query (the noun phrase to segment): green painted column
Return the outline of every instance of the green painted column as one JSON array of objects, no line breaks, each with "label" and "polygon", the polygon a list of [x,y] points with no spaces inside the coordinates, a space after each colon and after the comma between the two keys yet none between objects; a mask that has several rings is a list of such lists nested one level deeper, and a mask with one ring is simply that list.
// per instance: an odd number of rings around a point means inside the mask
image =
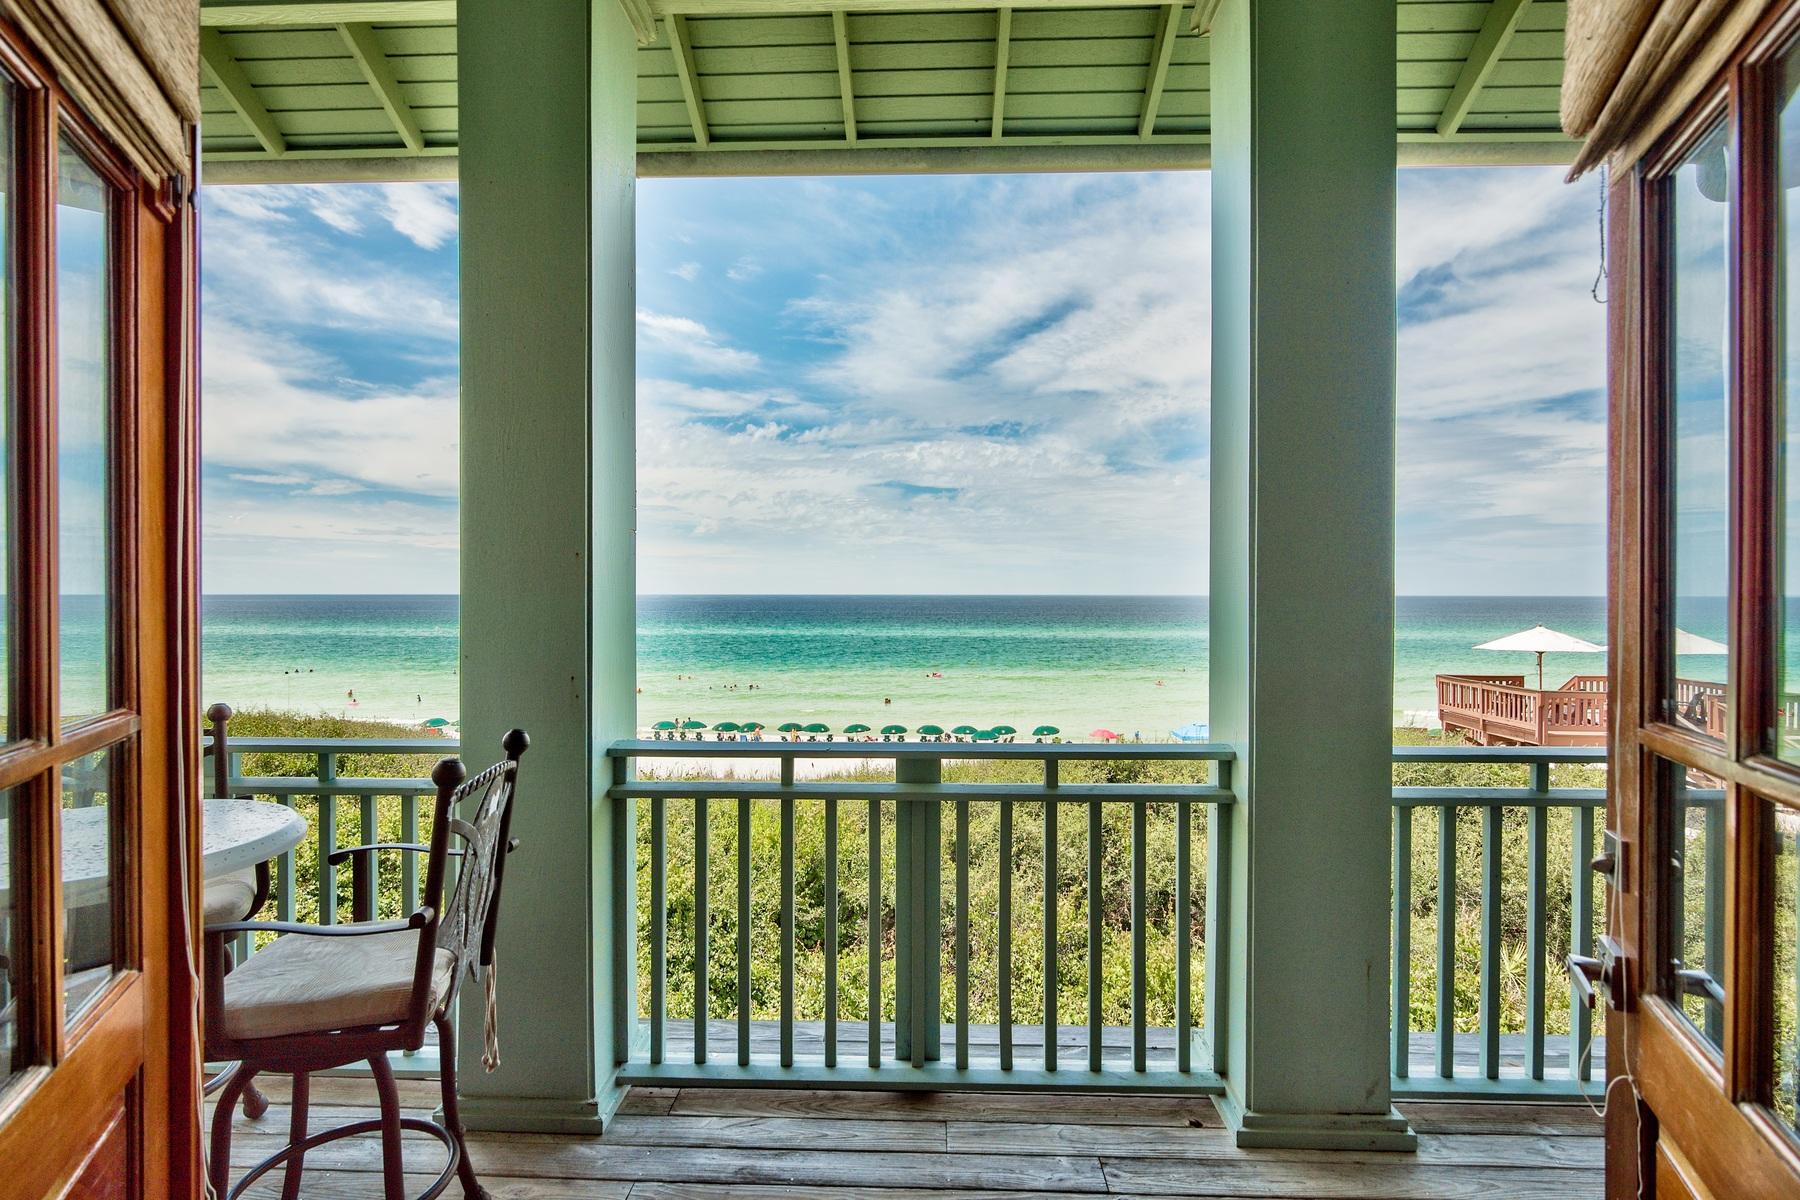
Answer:
[{"label": "green painted column", "polygon": [[1242,806],[1232,825],[1225,1111],[1241,1145],[1412,1150],[1415,1138],[1389,1103],[1389,879],[1395,400],[1395,8],[1391,0],[1223,0],[1212,35],[1212,313],[1211,718],[1214,733],[1241,755],[1232,777]]},{"label": "green painted column", "polygon": [[463,0],[458,12],[461,244],[461,708],[464,754],[474,769],[497,757],[503,731],[522,726],[533,740],[522,766],[514,829],[521,843],[508,874],[498,949],[501,1068],[482,1071],[480,987],[466,986],[459,1037],[463,1115],[471,1128],[600,1131],[624,1094],[614,1079],[629,1027],[631,911],[614,907],[615,884],[630,882],[629,808],[603,798],[611,774],[601,750],[635,729],[634,597],[634,38],[617,0]]}]

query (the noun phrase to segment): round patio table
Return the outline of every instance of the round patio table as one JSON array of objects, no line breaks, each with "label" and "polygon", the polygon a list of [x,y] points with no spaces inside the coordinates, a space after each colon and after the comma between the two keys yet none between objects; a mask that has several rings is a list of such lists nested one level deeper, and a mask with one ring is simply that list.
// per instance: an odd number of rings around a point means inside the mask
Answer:
[{"label": "round patio table", "polygon": [[[307,824],[299,814],[284,805],[251,799],[223,798],[202,801],[202,877],[217,877],[247,869],[294,848],[304,836]],[[74,906],[86,901],[104,901],[109,881],[106,805],[62,810],[62,861],[65,904]],[[0,899],[9,892],[11,880],[6,822],[0,819]]]}]

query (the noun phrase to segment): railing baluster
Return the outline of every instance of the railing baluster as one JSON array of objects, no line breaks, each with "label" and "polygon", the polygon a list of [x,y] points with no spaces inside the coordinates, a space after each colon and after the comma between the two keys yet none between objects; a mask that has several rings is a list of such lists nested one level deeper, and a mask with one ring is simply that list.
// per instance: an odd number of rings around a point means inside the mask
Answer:
[{"label": "railing baluster", "polygon": [[1454,1032],[1456,892],[1457,810],[1454,804],[1445,803],[1440,809],[1438,854],[1436,1022],[1436,1066],[1438,1076],[1447,1079],[1454,1077]]},{"label": "railing baluster", "polygon": [[833,1069],[837,1062],[838,966],[838,803],[834,797],[824,800],[824,861],[823,865],[824,941],[824,1066]]},{"label": "railing baluster", "polygon": [[956,1070],[967,1070],[969,1065],[969,928],[970,921],[969,856],[969,813],[967,800],[957,800],[955,816],[955,884],[956,900],[955,959],[955,1053]]},{"label": "railing baluster", "polygon": [[1192,1068],[1191,1057],[1192,1016],[1191,1005],[1192,937],[1191,904],[1191,803],[1183,798],[1175,802],[1175,940],[1176,960],[1175,1005],[1177,1071],[1188,1074]]},{"label": "railing baluster", "polygon": [[1013,800],[1001,799],[999,808],[998,853],[998,925],[997,932],[998,978],[999,1064],[1001,1070],[1011,1070],[1013,1066],[1012,961],[1012,938]]},{"label": "railing baluster", "polygon": [[[1726,796],[1715,793],[1707,802],[1704,813],[1705,844],[1704,849],[1704,904],[1703,921],[1704,969],[1717,980],[1725,980],[1726,966],[1724,955],[1725,929],[1726,814]],[[1717,1046],[1724,1042],[1724,1011],[1722,1005],[1706,1002],[1704,1026],[1708,1038]]]},{"label": "railing baluster", "polygon": [[[1228,1069],[1228,992],[1225,965],[1229,960],[1229,901],[1231,886],[1230,862],[1233,810],[1229,802],[1211,806],[1207,812],[1207,869],[1204,919],[1205,925],[1204,967],[1205,1007],[1204,1019],[1210,1045],[1213,1070],[1222,1076]],[[1230,761],[1219,761],[1215,766],[1220,788],[1231,788]]]},{"label": "railing baluster", "polygon": [[1481,1073],[1487,1080],[1498,1080],[1500,1068],[1500,1045],[1501,909],[1503,809],[1496,803],[1484,807],[1480,1009],[1481,1042],[1479,1059]]},{"label": "railing baluster", "polygon": [[1088,1071],[1099,1072],[1103,1069],[1103,1032],[1101,1023],[1102,977],[1102,920],[1104,904],[1102,870],[1102,817],[1100,800],[1090,800],[1087,805],[1088,829],[1087,866],[1087,1004]]},{"label": "railing baluster", "polygon": [[694,1063],[703,1066],[707,1060],[707,1040],[709,1013],[708,959],[710,920],[708,908],[709,850],[708,800],[703,796],[694,798],[694,911]]},{"label": "railing baluster", "polygon": [[1411,853],[1413,809],[1396,806],[1394,813],[1393,860],[1393,928],[1391,1016],[1391,1071],[1394,1077],[1405,1080],[1410,1073],[1411,898]]},{"label": "railing baluster", "polygon": [[780,1006],[779,1021],[781,1066],[792,1067],[794,1055],[794,974],[795,908],[794,885],[795,868],[794,831],[794,799],[785,795],[780,801],[780,896],[781,902],[780,925]]},{"label": "railing baluster", "polygon": [[883,1006],[881,988],[881,963],[884,946],[882,922],[881,801],[871,796],[867,803],[868,870],[868,1009],[867,1013],[868,1035],[867,1057],[870,1068],[880,1068],[882,1059],[881,1019]]},{"label": "railing baluster", "polygon": [[[1592,871],[1594,810],[1584,805],[1574,808],[1571,862],[1571,943],[1577,956],[1591,956],[1594,948]],[[1591,1064],[1588,1053],[1592,1031],[1591,1011],[1584,1006],[1571,981],[1570,992],[1571,1028],[1570,1033],[1570,1067],[1576,1078],[1584,1083],[1591,1078]]]},{"label": "railing baluster", "polygon": [[751,855],[752,812],[750,799],[740,798],[738,802],[737,851],[737,1030],[738,1037],[737,1056],[739,1066],[749,1066],[751,1059]]},{"label": "railing baluster", "polygon": [[1043,1070],[1050,1072],[1057,1070],[1058,964],[1057,906],[1059,887],[1057,840],[1057,799],[1048,791],[1055,772],[1055,759],[1046,763],[1047,793],[1043,803],[1044,836],[1043,841],[1043,943],[1042,948],[1044,989],[1043,1006]]},{"label": "railing baluster", "polygon": [[[336,793],[323,790],[318,797],[319,813],[319,851],[317,860],[318,912],[319,924],[334,926],[337,922],[337,868],[330,863],[330,856],[336,851]],[[336,757],[334,752],[323,752],[318,755],[318,779],[322,788],[336,787]]]},{"label": "railing baluster", "polygon": [[[379,853],[374,851],[363,851],[351,857],[353,884],[353,913],[356,921],[375,921],[378,904],[379,872]],[[359,793],[359,843],[366,845],[377,841],[378,819],[376,796],[370,793]]]},{"label": "railing baluster", "polygon": [[[417,872],[419,855],[402,852],[399,856],[401,875],[401,889],[407,914],[417,910],[419,903],[418,879]],[[418,799],[416,795],[408,794],[401,797],[401,842],[415,844],[419,843]]]},{"label": "railing baluster", "polygon": [[[276,920],[290,922],[295,921],[295,852],[291,849],[280,855],[278,872],[273,884],[276,907]],[[298,811],[297,798],[292,795],[281,798],[282,803],[291,810]]]},{"label": "railing baluster", "polygon": [[1147,802],[1133,801],[1131,858],[1132,864],[1132,947],[1131,1002],[1133,1071],[1142,1073],[1147,1069]]},{"label": "railing baluster", "polygon": [[1526,1028],[1527,1050],[1526,1075],[1533,1080],[1543,1080],[1545,1067],[1546,925],[1547,855],[1549,809],[1542,798],[1549,790],[1550,763],[1532,764],[1532,789],[1539,793],[1539,801],[1529,812],[1528,845]]},{"label": "railing baluster", "polygon": [[667,914],[666,879],[666,824],[665,801],[660,796],[651,799],[650,863],[651,885],[650,1039],[649,1060],[652,1065],[662,1065],[665,1055]]}]

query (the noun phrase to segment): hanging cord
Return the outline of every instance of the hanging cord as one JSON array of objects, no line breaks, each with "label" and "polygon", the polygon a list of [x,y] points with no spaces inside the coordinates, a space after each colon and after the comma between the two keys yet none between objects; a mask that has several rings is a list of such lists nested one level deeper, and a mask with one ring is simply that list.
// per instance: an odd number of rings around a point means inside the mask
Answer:
[{"label": "hanging cord", "polygon": [[1595,303],[1603,305],[1607,303],[1605,294],[1608,277],[1606,229],[1607,173],[1603,165],[1599,177],[1599,200],[1597,212],[1598,240],[1598,268],[1590,292]]},{"label": "hanging cord", "polygon": [[484,979],[485,988],[484,1041],[482,1055],[482,1062],[486,1072],[491,1073],[501,1065],[497,1029],[497,953],[487,966]]}]

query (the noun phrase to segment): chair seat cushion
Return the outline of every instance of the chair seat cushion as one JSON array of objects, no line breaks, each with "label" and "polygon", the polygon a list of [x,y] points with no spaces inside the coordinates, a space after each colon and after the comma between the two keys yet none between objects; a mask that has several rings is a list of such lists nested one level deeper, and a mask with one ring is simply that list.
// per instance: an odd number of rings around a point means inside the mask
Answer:
[{"label": "chair seat cushion", "polygon": [[248,919],[257,888],[253,869],[218,877],[205,879],[203,891],[204,923],[208,925],[242,921]]},{"label": "chair seat cushion", "polygon": [[[244,1040],[399,1023],[407,1017],[421,932],[412,929],[352,936],[283,935],[251,955],[225,978],[222,1034],[229,1039]],[[428,1015],[436,1012],[449,992],[456,961],[451,951],[440,948],[435,951]]]}]

